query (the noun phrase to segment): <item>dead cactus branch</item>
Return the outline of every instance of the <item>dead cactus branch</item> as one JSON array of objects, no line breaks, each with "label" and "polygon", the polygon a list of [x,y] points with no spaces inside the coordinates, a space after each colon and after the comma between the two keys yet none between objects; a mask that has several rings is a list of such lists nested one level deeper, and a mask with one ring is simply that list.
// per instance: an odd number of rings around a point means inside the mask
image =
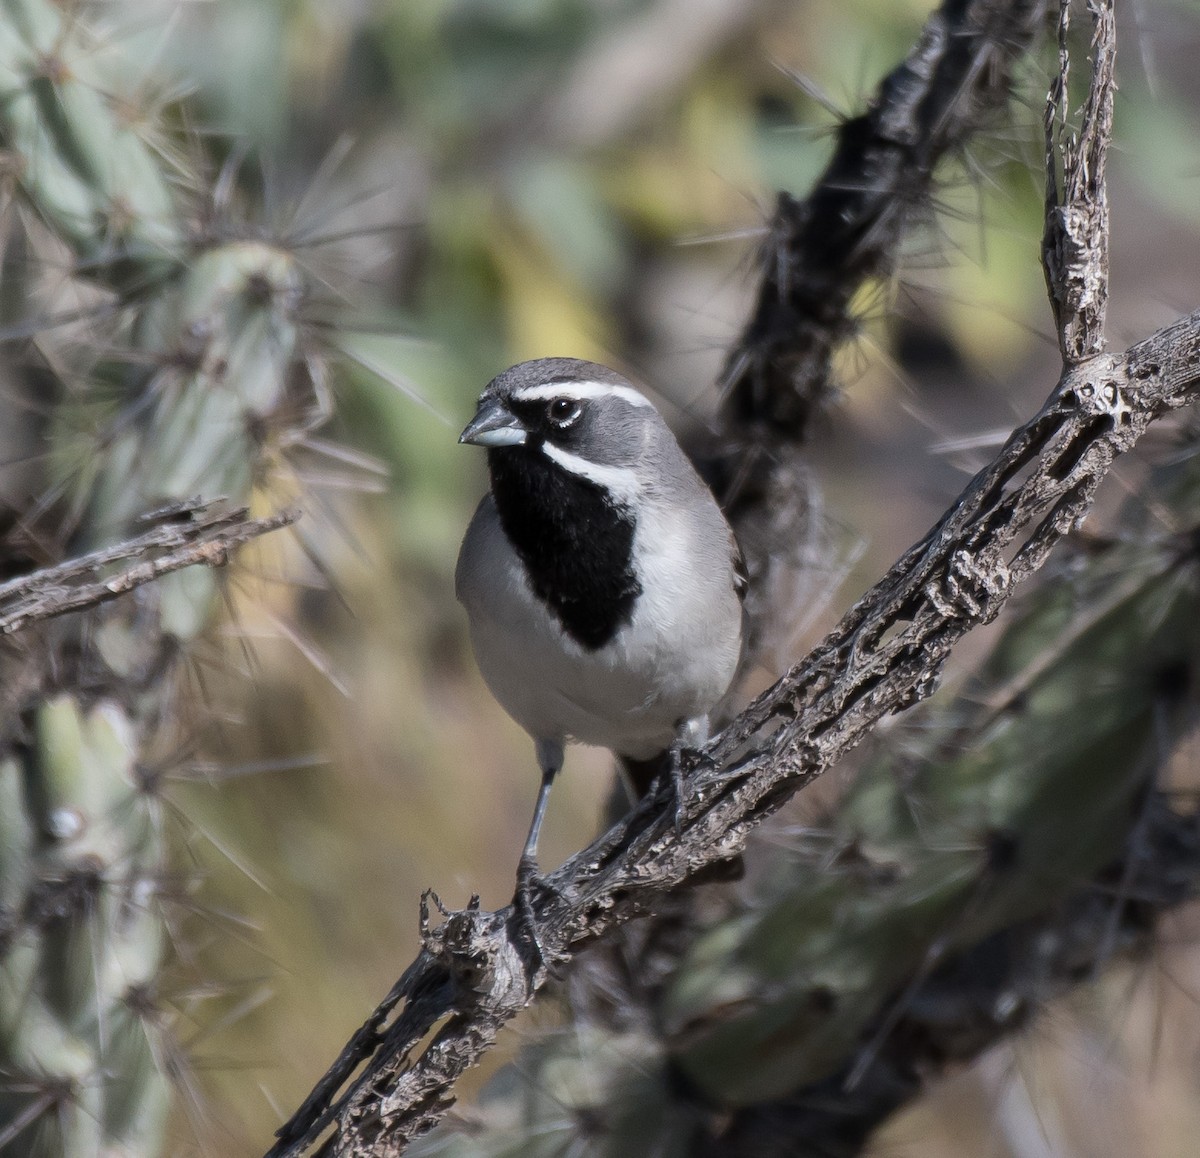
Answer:
[{"label": "dead cactus branch", "polygon": [[[1200,396],[1200,311],[1117,353],[1104,352],[1102,332],[1108,236],[1102,160],[1111,128],[1113,37],[1110,6],[1097,4],[1093,83],[1078,139],[1053,139],[1063,152],[1061,189],[1052,166],[1047,215],[1047,275],[1062,340],[1065,369],[1040,411],[1018,429],[939,520],[849,612],[824,642],[737,717],[693,763],[677,834],[666,799],[650,799],[554,873],[532,907],[546,966],[559,967],[617,925],[654,910],[672,890],[742,849],[752,829],[857,745],[881,720],[930,696],[952,647],[970,630],[995,618],[1020,584],[1045,563],[1053,547],[1085,519],[1100,483],[1117,457],[1129,451],[1152,423]],[[547,981],[547,970],[514,944],[512,911],[484,912],[476,901],[433,926],[422,906],[423,950],[283,1129],[270,1158],[316,1152],[326,1155],[397,1155],[436,1123],[453,1101],[453,1084]],[[935,16],[905,67],[887,81],[862,130],[899,147],[884,167],[916,166],[912,198],[848,224],[835,260],[859,261],[862,277],[884,268],[900,234],[905,209],[927,197],[930,166],[954,140],[958,102],[987,77],[993,52],[971,57],[967,40],[946,39],[951,18],[996,21],[1009,32],[991,45],[1001,55],[1019,50],[1012,18],[1035,19],[1035,5],[951,3]],[[753,423],[802,427],[814,384],[827,383],[829,350],[846,334],[848,294],[826,314],[789,295],[796,285],[787,261],[768,263],[760,306],[729,366],[730,406]],[[863,152],[838,182],[849,206],[886,185]],[[954,53],[965,53],[970,68],[945,90],[953,100],[925,105],[923,86]],[[808,250],[799,241],[813,207],[796,211],[794,235],[771,242],[807,271]],[[881,133],[891,114],[921,128],[911,142],[898,127]],[[1063,120],[1059,97],[1052,93],[1048,131]],[[786,333],[798,328],[777,350],[762,335]],[[905,106],[924,108],[931,116],[906,118]],[[1077,218],[1091,223],[1079,234],[1065,228]],[[1174,901],[1189,893],[1187,887],[1167,890]]]},{"label": "dead cactus branch", "polygon": [[[1013,434],[992,464],[979,473],[942,518],[850,612],[818,648],[759,698],[708,746],[693,773],[677,839],[666,800],[649,800],[554,873],[533,908],[546,960],[560,966],[610,928],[651,910],[655,901],[698,872],[742,850],[750,830],[854,747],[881,719],[930,695],[951,648],[971,628],[994,619],[1017,585],[1044,564],[1053,546],[1085,518],[1097,487],[1117,456],[1129,450],[1154,420],[1195,400],[1200,391],[1200,312],[1182,319],[1119,355],[1098,356],[1066,370],[1041,411]],[[339,1131],[320,1152],[344,1155],[400,1154],[408,1141],[430,1129],[452,1103],[452,1083],[487,1050],[500,1030],[548,979],[545,968],[532,969],[510,938],[511,910],[488,913],[472,907],[448,914],[440,929],[425,928],[425,948],[280,1135],[271,1158],[303,1154],[336,1118]],[[446,1022],[423,1051],[411,1051],[442,1020]],[[394,1022],[384,1028],[392,1011],[404,1003]]]},{"label": "dead cactus branch", "polygon": [[[142,521],[156,524],[142,534],[51,567],[43,568],[0,584],[0,636],[14,634],[33,623],[101,605],[168,574],[192,566],[224,567],[234,549],[255,538],[293,523],[300,517],[297,508],[285,510],[264,518],[252,519],[245,508],[226,509],[222,502],[194,502],[145,516]],[[100,579],[94,577],[120,563],[126,563]]]}]

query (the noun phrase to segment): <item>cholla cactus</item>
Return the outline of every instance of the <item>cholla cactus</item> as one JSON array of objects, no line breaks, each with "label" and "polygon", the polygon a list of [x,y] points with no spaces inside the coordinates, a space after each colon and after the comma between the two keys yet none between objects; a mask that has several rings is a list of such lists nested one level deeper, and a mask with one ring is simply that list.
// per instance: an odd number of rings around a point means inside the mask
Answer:
[{"label": "cholla cactus", "polygon": [[[69,253],[85,293],[100,293],[118,321],[102,341],[60,347],[53,365],[85,364],[60,403],[51,429],[58,487],[73,495],[73,547],[82,551],[130,535],[145,511],[198,497],[244,504],[283,477],[280,458],[290,441],[320,420],[318,362],[303,346],[298,313],[305,280],[292,254],[259,240],[207,243],[196,234],[184,187],[198,180],[163,143],[162,129],[119,88],[120,41],[99,48],[80,17],[38,0],[5,0],[0,28],[0,139],[7,154],[10,203],[36,219],[27,242],[36,255]],[[17,1155],[153,1154],[161,1144],[175,1053],[159,994],[165,947],[166,881],[160,755],[177,741],[176,662],[212,616],[217,579],[203,568],[178,574],[106,611],[59,622],[21,655],[22,689],[0,722],[0,1142]]]}]

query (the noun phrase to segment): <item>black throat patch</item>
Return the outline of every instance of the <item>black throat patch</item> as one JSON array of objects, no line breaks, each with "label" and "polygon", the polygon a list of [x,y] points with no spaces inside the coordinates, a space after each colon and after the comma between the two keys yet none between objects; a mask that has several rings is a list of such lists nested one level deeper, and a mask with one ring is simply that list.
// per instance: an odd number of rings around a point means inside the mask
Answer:
[{"label": "black throat patch", "polygon": [[488,451],[493,497],[504,530],[525,565],[532,589],[558,618],[565,632],[587,650],[602,648],[631,619],[634,602],[642,590],[631,567],[635,524],[631,513],[604,488],[549,461],[536,445]]}]

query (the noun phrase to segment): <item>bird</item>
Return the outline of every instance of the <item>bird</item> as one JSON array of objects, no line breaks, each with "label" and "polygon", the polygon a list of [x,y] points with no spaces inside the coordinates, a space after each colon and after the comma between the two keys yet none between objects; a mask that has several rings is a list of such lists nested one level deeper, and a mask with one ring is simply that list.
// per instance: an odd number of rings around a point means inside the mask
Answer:
[{"label": "bird", "polygon": [[676,818],[683,788],[678,754],[707,740],[709,715],[729,692],[742,655],[745,572],[734,534],[714,498],[653,403],[625,377],[600,364],[562,356],[521,362],[489,382],[458,442],[486,448],[490,484],[465,532],[455,572],[456,596],[467,612],[470,640],[483,679],[499,704],[533,739],[542,782],[518,867],[516,902],[529,912],[530,890],[538,878],[537,845],[552,783],[561,769],[568,740],[608,748],[617,756],[640,795],[664,772],[673,778]]}]

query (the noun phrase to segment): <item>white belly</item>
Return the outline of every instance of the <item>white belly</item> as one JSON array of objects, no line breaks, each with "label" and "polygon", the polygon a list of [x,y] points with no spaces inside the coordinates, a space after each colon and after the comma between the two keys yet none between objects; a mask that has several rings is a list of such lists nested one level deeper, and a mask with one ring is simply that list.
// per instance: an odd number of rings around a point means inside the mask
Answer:
[{"label": "white belly", "polygon": [[643,591],[636,602],[632,619],[603,647],[589,652],[564,633],[557,619],[528,588],[523,565],[504,536],[490,501],[485,499],[467,533],[456,576],[459,597],[468,611],[472,643],[483,677],[500,704],[534,739],[561,740],[569,738],[610,748],[620,754],[642,760],[670,746],[680,723],[706,714],[727,691],[739,661],[741,614],[728,564],[724,571],[707,560],[698,567],[676,524],[644,511],[634,544]]}]

